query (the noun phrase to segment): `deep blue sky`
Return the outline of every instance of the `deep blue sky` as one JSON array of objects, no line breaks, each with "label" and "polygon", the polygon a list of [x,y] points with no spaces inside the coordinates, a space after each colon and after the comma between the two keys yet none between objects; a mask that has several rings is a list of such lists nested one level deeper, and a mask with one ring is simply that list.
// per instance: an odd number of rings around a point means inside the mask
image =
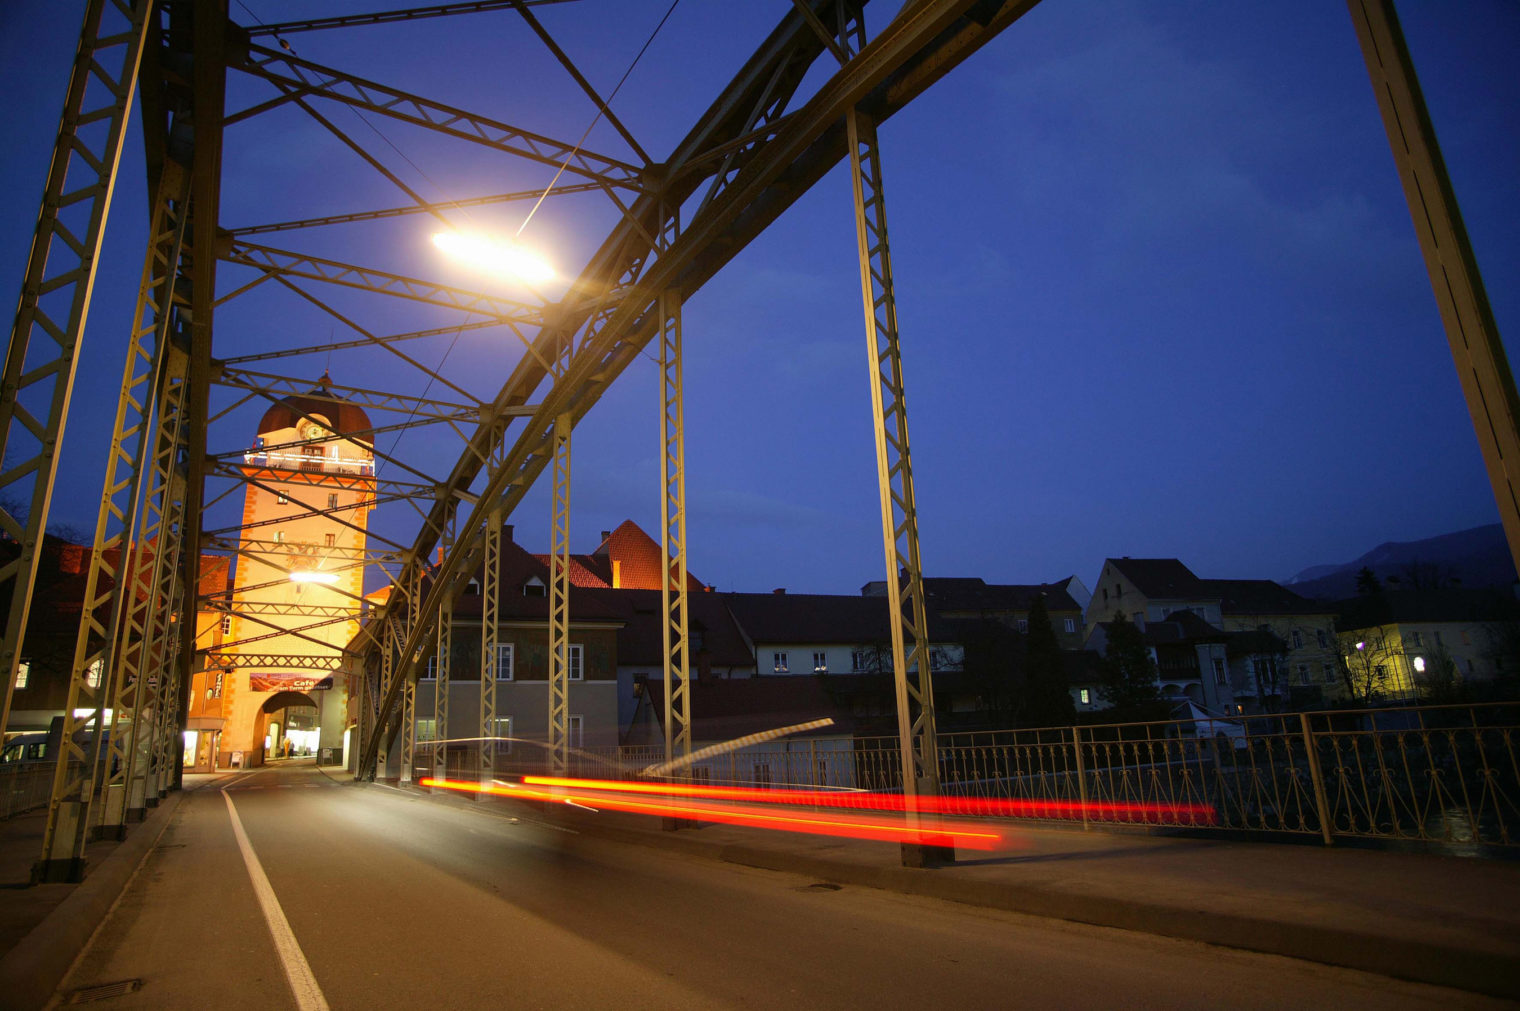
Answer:
[{"label": "deep blue sky", "polygon": [[[882,129],[926,572],[1013,582],[1095,577],[1106,555],[1178,556],[1203,576],[1285,578],[1311,564],[1346,561],[1384,540],[1410,540],[1495,521],[1496,513],[1349,16],[1340,2],[1219,3],[1211,0],[1047,0]],[[720,589],[852,592],[883,569],[848,177],[836,169],[685,306],[691,568]],[[1400,0],[1400,12],[1502,334],[1520,328],[1520,73],[1520,7],[1509,0]],[[512,14],[504,13],[290,38],[298,54],[573,141],[592,110]],[[0,71],[8,149],[0,168],[0,277],[18,289],[83,3],[13,0],[0,8]],[[54,512],[56,520],[91,528],[145,228],[140,144],[134,123],[90,322]],[[659,159],[787,9],[788,0],[683,0],[613,105]],[[236,128],[228,142],[223,222],[231,225],[407,202],[299,112],[278,112]],[[574,547],[581,551],[627,516],[658,534],[655,367],[638,362],[575,433]],[[342,108],[329,113],[430,198],[543,186],[546,173],[377,120],[381,134]],[[601,91],[609,92],[668,5],[588,0],[538,13]],[[273,235],[270,244],[445,278],[425,246],[431,224],[421,215],[385,225]],[[261,289],[218,314],[217,355],[322,342],[336,326],[287,294]],[[572,274],[611,224],[603,199],[550,201],[524,233]],[[443,371],[479,396],[493,394],[520,353],[508,337],[465,333]],[[420,383],[374,354],[333,359],[337,381],[415,391]],[[368,299],[332,298],[382,334],[447,319]],[[265,22],[401,4],[245,1]],[[547,494],[538,489],[515,515],[519,541],[541,551],[548,535]],[[458,440],[413,433],[398,453],[441,474]],[[244,407],[212,439],[221,450],[245,444],[261,409]],[[389,505],[374,516],[374,527],[410,542],[412,511]],[[516,229],[522,206],[461,217]],[[617,136],[601,125],[587,144],[626,158]],[[448,338],[406,347],[430,363],[444,358]],[[232,108],[270,94],[238,78]],[[321,358],[286,363],[288,374],[320,375]],[[231,501],[212,523],[235,523]]]}]

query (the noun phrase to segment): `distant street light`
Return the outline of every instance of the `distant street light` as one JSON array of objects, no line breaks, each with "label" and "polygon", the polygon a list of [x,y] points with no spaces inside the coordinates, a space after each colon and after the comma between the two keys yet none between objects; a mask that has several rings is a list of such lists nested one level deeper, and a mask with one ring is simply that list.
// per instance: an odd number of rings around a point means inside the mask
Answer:
[{"label": "distant street light", "polygon": [[530,284],[537,284],[553,280],[556,276],[553,267],[536,253],[513,241],[497,239],[474,233],[449,231],[434,233],[431,240],[437,248],[453,259],[482,272]]}]

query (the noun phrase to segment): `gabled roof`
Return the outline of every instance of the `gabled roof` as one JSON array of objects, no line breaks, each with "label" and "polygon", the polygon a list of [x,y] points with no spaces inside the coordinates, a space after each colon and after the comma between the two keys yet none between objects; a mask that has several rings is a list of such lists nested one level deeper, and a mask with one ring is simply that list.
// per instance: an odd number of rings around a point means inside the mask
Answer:
[{"label": "gabled roof", "polygon": [[1202,579],[1198,583],[1204,588],[1204,596],[1220,598],[1222,612],[1228,614],[1330,614],[1333,609],[1302,597],[1272,580]]},{"label": "gabled roof", "polygon": [[1390,591],[1343,600],[1334,606],[1339,616],[1338,629],[1345,631],[1393,623],[1496,622],[1520,621],[1520,602],[1506,592],[1490,589],[1451,589],[1417,591]]},{"label": "gabled roof", "polygon": [[[602,600],[619,609],[625,623],[618,633],[618,657],[620,666],[644,665],[654,669],[663,669],[663,625],[661,593],[657,590],[604,590],[594,591]],[[752,668],[754,657],[721,596],[710,593],[689,593],[688,598],[688,622],[694,639],[699,635],[708,666]],[[705,659],[699,654],[692,654],[691,660],[694,669]]]},{"label": "gabled roof", "polygon": [[1108,558],[1105,563],[1113,566],[1145,596],[1155,599],[1177,599],[1206,597],[1201,580],[1177,558],[1140,559],[1130,558]]},{"label": "gabled roof", "polygon": [[[740,626],[754,643],[813,643],[866,644],[890,641],[890,603],[883,597],[792,594],[723,593],[715,595],[724,600]],[[928,631],[932,641],[946,641],[936,631],[937,615],[929,614]]]},{"label": "gabled roof", "polygon": [[[855,725],[848,703],[834,694],[827,683],[835,679],[831,675],[811,676],[692,680],[689,684],[693,739],[701,741],[728,740],[824,718],[834,719],[832,726],[790,736],[777,742],[778,747],[786,740],[854,733]],[[645,699],[657,725],[662,725],[664,706],[664,682],[651,679],[644,683]]]},{"label": "gabled roof", "polygon": [[1275,634],[1268,627],[1255,630],[1232,633],[1227,646],[1227,652],[1229,656],[1276,655],[1287,653],[1287,643]]},{"label": "gabled roof", "polygon": [[[547,588],[549,573],[545,564],[511,540],[504,537],[501,544],[499,568],[500,590],[498,606],[500,620],[526,619],[548,621],[548,596],[525,595],[522,588],[535,578]],[[621,610],[608,604],[594,589],[576,592],[573,588],[568,602],[572,625],[577,621],[617,621],[622,619]],[[478,618],[482,612],[483,597],[478,593],[463,592],[454,600],[455,617]],[[472,578],[479,581],[483,574],[483,569],[477,569]]]},{"label": "gabled roof", "polygon": [[1144,633],[1147,641],[1152,644],[1190,642],[1225,641],[1229,635],[1189,610],[1169,612],[1162,621],[1147,621]]},{"label": "gabled roof", "polygon": [[979,578],[950,577],[928,577],[923,580],[927,603],[940,612],[982,612],[1007,611],[1028,612],[1036,598],[1043,595],[1048,612],[1069,611],[1076,612],[1082,609],[1068,592],[1064,582],[1041,584],[988,584]]}]

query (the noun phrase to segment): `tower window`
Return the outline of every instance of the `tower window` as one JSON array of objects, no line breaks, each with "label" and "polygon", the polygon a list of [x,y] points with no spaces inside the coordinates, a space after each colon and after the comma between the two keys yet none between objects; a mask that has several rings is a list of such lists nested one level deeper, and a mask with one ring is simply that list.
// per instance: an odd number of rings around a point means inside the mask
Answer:
[{"label": "tower window", "polygon": [[335,546],[335,534],[331,532],[324,534],[324,538],[325,546],[330,548]]},{"label": "tower window", "polygon": [[338,506],[338,496],[336,492],[328,494],[328,509],[336,509]]}]

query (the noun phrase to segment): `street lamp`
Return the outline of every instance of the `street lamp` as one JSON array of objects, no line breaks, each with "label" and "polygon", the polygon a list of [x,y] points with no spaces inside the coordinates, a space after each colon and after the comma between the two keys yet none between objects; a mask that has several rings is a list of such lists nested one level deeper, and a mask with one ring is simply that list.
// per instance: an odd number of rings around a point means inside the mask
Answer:
[{"label": "street lamp", "polygon": [[446,231],[432,234],[432,243],[444,254],[476,270],[499,277],[520,281],[527,284],[539,284],[553,280],[556,275],[552,266],[537,253],[514,241],[498,239],[477,233]]}]

